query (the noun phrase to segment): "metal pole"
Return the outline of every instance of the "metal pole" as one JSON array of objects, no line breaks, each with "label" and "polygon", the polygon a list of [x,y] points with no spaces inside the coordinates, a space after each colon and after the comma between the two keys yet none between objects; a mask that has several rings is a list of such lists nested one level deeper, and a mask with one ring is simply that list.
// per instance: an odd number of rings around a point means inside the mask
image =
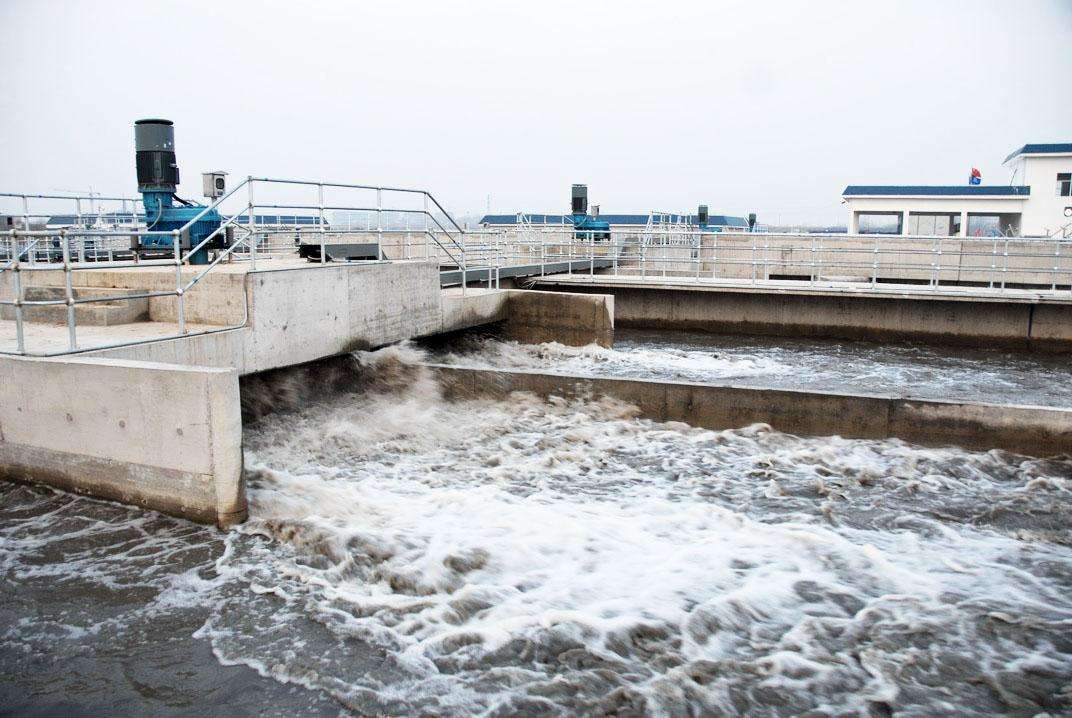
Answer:
[{"label": "metal pole", "polygon": [[377,223],[377,241],[378,247],[377,256],[382,258],[382,217],[381,213],[382,207],[382,190],[378,187],[376,191],[377,205],[376,213]]},{"label": "metal pole", "polygon": [[172,240],[174,255],[176,286],[177,308],[178,325],[180,334],[186,334],[184,295],[181,267],[182,262],[181,258],[180,235],[180,230],[172,230]]},{"label": "metal pole", "polygon": [[992,257],[990,277],[988,286],[989,290],[994,288],[996,271],[997,270],[996,259],[997,259],[998,243],[994,239],[992,251]]},{"label": "metal pole", "polygon": [[1007,237],[1004,242],[1004,259],[1002,271],[1002,275],[1000,291],[1004,293],[1006,284],[1006,276],[1008,269],[1008,246],[1009,242]]},{"label": "metal pole", "polygon": [[765,236],[764,253],[764,269],[763,280],[768,282],[770,275],[769,267],[770,257],[770,244],[769,235]]},{"label": "metal pole", "polygon": [[75,305],[73,293],[68,239],[67,234],[67,229],[61,230],[61,245],[62,255],[65,277],[65,289],[67,308],[67,322],[68,328],[69,350],[74,351],[77,347],[75,317]]},{"label": "metal pole", "polygon": [[697,231],[695,234],[696,240],[696,254],[695,258],[696,262],[695,278],[695,282],[699,283],[702,263],[701,261],[702,245],[703,236],[701,232]]},{"label": "metal pole", "polygon": [[253,177],[247,177],[248,208],[247,224],[249,232],[250,252],[250,262],[251,270],[255,271],[256,267],[256,241],[254,217]]},{"label": "metal pole", "polygon": [[619,258],[621,251],[622,244],[614,238],[612,234],[613,256],[612,254],[614,276],[618,276],[619,268]]},{"label": "metal pole", "polygon": [[873,269],[872,280],[871,284],[874,289],[877,285],[877,274],[879,258],[879,241],[877,235],[874,242]]},{"label": "metal pole", "polygon": [[757,239],[753,233],[751,250],[752,256],[752,271],[751,282],[754,286],[756,282],[757,276],[757,260],[756,256],[757,248]]},{"label": "metal pole", "polygon": [[[24,194],[22,197],[23,213],[23,230],[29,232],[31,229],[29,213],[28,200]],[[35,256],[36,252],[27,253],[31,263],[35,263]],[[29,241],[33,241],[28,239],[28,245],[29,247]]]},{"label": "metal pole", "polygon": [[712,280],[716,279],[716,274],[718,270],[717,265],[717,241],[719,233],[718,230],[712,234]]},{"label": "metal pole", "polygon": [[422,193],[423,203],[423,210],[422,217],[423,231],[425,239],[425,258],[426,260],[430,259],[431,251],[431,238],[428,229],[428,196],[426,192]]},{"label": "metal pole", "polygon": [[318,191],[319,211],[318,216],[320,243],[320,264],[326,263],[325,235],[324,218],[324,191],[322,183],[318,183]]},{"label": "metal pole", "polygon": [[1057,293],[1057,280],[1060,258],[1060,240],[1055,239],[1055,250],[1054,255],[1055,259],[1054,263],[1051,292]]},{"label": "metal pole", "polygon": [[594,231],[590,231],[589,234],[590,263],[590,277],[594,277]]},{"label": "metal pole", "polygon": [[22,302],[24,298],[21,277],[20,259],[21,253],[18,248],[17,239],[17,231],[13,229],[11,233],[13,252],[13,281],[16,327],[17,354],[25,354],[25,345]]}]

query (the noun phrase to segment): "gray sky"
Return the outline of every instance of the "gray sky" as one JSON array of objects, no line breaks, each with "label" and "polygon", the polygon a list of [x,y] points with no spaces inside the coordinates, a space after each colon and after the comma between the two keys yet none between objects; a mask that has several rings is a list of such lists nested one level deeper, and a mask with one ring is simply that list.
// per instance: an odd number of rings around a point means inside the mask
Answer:
[{"label": "gray sky", "polygon": [[1000,160],[1024,142],[1072,141],[1072,0],[876,2],[632,2],[360,2],[238,1],[66,2],[47,0],[0,0],[0,151],[0,192],[87,188],[127,194],[135,192],[132,121],[143,116],[174,119],[183,195],[200,198],[200,171],[221,168],[241,177],[249,174],[428,187],[457,213],[481,213],[490,193],[492,211],[565,211],[571,182],[588,182],[592,201],[606,212],[682,211],[706,201],[715,213],[759,212],[762,222],[844,222],[839,193],[849,183],[965,183],[971,165],[980,168],[986,185],[1009,182]]}]

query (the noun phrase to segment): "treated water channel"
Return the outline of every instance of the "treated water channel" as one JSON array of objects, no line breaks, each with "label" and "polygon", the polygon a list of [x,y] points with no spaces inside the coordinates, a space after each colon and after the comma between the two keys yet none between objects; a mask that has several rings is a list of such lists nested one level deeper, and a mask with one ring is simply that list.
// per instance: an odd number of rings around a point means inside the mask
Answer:
[{"label": "treated water channel", "polygon": [[[0,484],[0,713],[78,714],[379,715],[844,715],[1028,715],[1072,712],[1072,457],[1037,459],[1005,453],[923,448],[900,442],[796,437],[759,425],[719,432],[639,419],[634,408],[612,400],[544,400],[518,393],[505,400],[444,401],[421,350],[403,345],[312,368],[252,379],[243,385],[250,520],[226,533],[140,510],[39,489]],[[1060,368],[1041,363],[1015,372],[995,368],[1003,356],[965,358],[953,383],[937,360],[894,362],[876,371],[878,351],[847,350],[843,361],[757,343],[746,349],[702,344],[665,348],[638,334],[612,350],[519,347],[486,339],[444,350],[466,360],[548,362],[558,370],[572,362],[693,380],[713,376],[706,353],[728,368],[721,378],[791,376],[783,365],[838,386],[837,381],[973,388],[984,373],[991,399],[999,376],[1009,401],[1061,402]],[[1028,379],[1037,370],[1050,372],[1046,381]]]}]

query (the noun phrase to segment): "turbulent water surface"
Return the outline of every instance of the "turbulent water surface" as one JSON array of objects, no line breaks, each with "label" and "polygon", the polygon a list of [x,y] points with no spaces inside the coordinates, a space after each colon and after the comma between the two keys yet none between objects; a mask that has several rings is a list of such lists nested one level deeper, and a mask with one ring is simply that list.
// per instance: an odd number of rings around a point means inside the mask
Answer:
[{"label": "turbulent water surface", "polygon": [[995,349],[945,349],[922,345],[888,344],[705,334],[700,332],[617,330],[613,349],[596,346],[570,347],[555,343],[529,345],[471,334],[435,348],[435,360],[448,363],[665,380],[868,394],[890,394],[920,398],[951,399],[1000,403],[1072,406],[1072,369],[1066,357],[1019,353]]},{"label": "turbulent water surface", "polygon": [[279,715],[350,712],[366,715],[577,714],[656,715],[1031,715],[1072,711],[1072,460],[922,448],[898,442],[793,437],[760,425],[719,432],[637,419],[633,408],[613,401],[545,401],[519,393],[504,401],[445,402],[411,348],[355,355],[353,363],[257,379],[244,386],[250,521],[226,534],[132,509],[47,491],[5,486],[0,514],[0,653],[6,677],[0,710],[58,705],[88,713],[189,714],[222,705]]}]

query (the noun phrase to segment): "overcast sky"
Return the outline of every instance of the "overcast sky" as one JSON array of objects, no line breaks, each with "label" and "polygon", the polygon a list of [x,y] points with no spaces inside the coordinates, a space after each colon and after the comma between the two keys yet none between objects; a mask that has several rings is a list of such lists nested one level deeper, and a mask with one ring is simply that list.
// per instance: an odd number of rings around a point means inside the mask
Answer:
[{"label": "overcast sky", "polygon": [[571,182],[586,182],[603,212],[682,211],[706,201],[717,214],[757,211],[765,222],[844,222],[839,193],[849,183],[961,184],[975,165],[987,184],[1008,184],[1003,156],[1026,142],[1072,141],[1072,0],[909,2],[554,1],[488,2],[109,1],[0,0],[0,191],[100,190],[126,194],[135,191],[132,121],[143,116],[174,120],[183,196],[200,197],[200,171],[219,168],[233,173],[428,187],[458,213],[481,213],[489,195],[492,211],[565,211]]}]

